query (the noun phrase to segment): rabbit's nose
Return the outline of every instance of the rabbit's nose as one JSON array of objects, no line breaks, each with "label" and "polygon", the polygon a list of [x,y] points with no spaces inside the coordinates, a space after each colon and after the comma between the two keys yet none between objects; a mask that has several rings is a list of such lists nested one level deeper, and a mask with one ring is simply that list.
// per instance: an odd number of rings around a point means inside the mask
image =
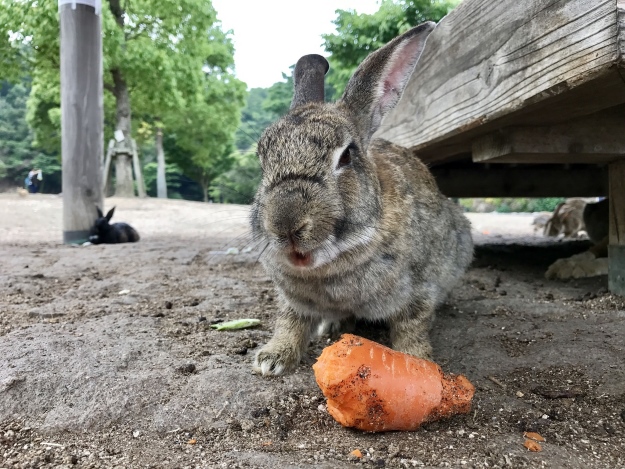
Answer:
[{"label": "rabbit's nose", "polygon": [[308,221],[304,221],[298,228],[293,229],[289,235],[289,237],[297,238],[301,237],[304,232],[309,229],[308,228],[310,223]]},{"label": "rabbit's nose", "polygon": [[292,247],[296,247],[299,241],[300,243],[309,227],[310,222],[306,221],[299,225],[299,227],[291,229],[287,234],[287,238]]}]

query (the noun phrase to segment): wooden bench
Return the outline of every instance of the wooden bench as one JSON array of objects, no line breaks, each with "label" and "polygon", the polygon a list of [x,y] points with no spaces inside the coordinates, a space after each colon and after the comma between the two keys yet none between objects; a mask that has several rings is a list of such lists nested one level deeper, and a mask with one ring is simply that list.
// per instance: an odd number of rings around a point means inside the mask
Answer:
[{"label": "wooden bench", "polygon": [[384,122],[377,135],[409,148],[430,166],[443,192],[450,197],[483,197],[610,196],[609,288],[625,296],[625,0],[465,0],[441,21],[429,38],[423,54],[399,104]]}]

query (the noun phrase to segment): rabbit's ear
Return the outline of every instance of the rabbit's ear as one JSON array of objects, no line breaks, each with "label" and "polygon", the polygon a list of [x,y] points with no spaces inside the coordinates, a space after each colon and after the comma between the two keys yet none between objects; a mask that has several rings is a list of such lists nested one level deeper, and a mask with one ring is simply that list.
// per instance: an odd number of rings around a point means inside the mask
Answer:
[{"label": "rabbit's ear", "polygon": [[381,48],[369,55],[357,69],[347,85],[342,100],[347,106],[355,117],[359,132],[367,141],[379,127],[383,117],[395,106],[402,94],[410,76],[423,50],[427,37],[435,27],[435,22],[426,22],[414,28],[399,36]]},{"label": "rabbit's ear", "polygon": [[105,217],[104,216],[102,210],[98,207],[96,207],[97,211],[97,214],[99,218]]},{"label": "rabbit's ear", "polygon": [[114,213],[115,207],[114,207],[107,213],[106,217],[107,221],[110,221]]},{"label": "rabbit's ear", "polygon": [[312,102],[324,102],[324,77],[329,68],[329,64],[325,58],[316,54],[311,54],[301,57],[298,61],[295,67],[294,74],[294,96],[291,105],[291,109],[300,105]]}]

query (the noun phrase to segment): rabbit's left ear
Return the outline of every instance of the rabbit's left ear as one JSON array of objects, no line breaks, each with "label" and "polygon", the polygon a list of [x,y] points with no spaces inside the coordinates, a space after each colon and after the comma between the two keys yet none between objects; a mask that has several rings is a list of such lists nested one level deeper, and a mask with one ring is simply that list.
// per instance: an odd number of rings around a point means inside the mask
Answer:
[{"label": "rabbit's left ear", "polygon": [[352,112],[355,118],[360,135],[368,140],[379,127],[383,118],[398,102],[404,90],[410,76],[424,48],[427,37],[434,29],[436,24],[432,22],[426,22],[414,28],[399,36],[381,48],[369,55],[357,69],[347,85],[342,100]]},{"label": "rabbit's left ear", "polygon": [[294,96],[291,105],[291,109],[304,104],[312,102],[324,102],[324,77],[329,68],[329,64],[325,58],[316,54],[310,54],[300,58],[296,64],[293,76],[294,78]]},{"label": "rabbit's left ear", "polygon": [[107,213],[106,217],[107,221],[110,221],[114,213],[115,207],[114,207]]},{"label": "rabbit's left ear", "polygon": [[98,217],[100,218],[104,217],[102,210],[98,207],[96,207]]}]

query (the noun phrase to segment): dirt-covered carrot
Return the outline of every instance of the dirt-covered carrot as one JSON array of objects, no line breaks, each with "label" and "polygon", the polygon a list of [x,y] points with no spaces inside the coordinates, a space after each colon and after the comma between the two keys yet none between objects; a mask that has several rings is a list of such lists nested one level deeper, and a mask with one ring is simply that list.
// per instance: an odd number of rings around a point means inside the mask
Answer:
[{"label": "dirt-covered carrot", "polygon": [[334,344],[325,348],[313,367],[317,383],[326,397],[328,411],[341,425],[368,431],[414,430],[424,423],[460,413],[469,412],[475,387],[462,375],[444,375],[438,364],[396,351],[372,341],[346,333]]}]

